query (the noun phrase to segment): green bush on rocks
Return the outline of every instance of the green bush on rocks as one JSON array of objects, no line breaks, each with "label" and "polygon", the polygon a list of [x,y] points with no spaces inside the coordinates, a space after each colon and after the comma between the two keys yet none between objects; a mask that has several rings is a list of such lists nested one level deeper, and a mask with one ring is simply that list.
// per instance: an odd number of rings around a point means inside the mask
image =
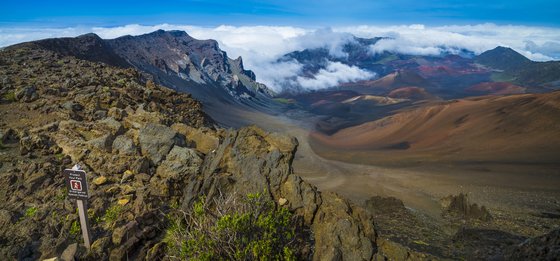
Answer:
[{"label": "green bush on rocks", "polygon": [[278,207],[271,201],[265,200],[261,193],[255,193],[238,200],[233,196],[207,203],[204,198],[194,203],[191,209],[185,212],[178,211],[167,216],[169,224],[164,241],[168,247],[168,254],[170,258],[194,260],[262,260],[296,260],[296,255],[293,249],[297,249],[295,218],[287,209]]}]

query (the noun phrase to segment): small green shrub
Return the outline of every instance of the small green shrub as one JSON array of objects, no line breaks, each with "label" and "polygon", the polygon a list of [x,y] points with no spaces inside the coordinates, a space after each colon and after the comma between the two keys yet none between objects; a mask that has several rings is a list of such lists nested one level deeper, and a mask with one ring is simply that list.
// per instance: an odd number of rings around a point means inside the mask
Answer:
[{"label": "small green shrub", "polygon": [[35,207],[29,207],[26,211],[24,215],[24,217],[29,218],[31,218],[35,216],[37,212],[38,209]]},{"label": "small green shrub", "polygon": [[57,160],[59,160],[63,159],[65,155],[62,153],[58,153],[54,155]]},{"label": "small green shrub", "polygon": [[176,201],[172,201],[169,206],[170,208],[175,210],[179,208],[179,204],[178,201],[174,200]]},{"label": "small green shrub", "polygon": [[74,220],[71,225],[69,232],[71,235],[75,236],[79,235],[81,231],[81,227],[79,222],[76,220]]},{"label": "small green shrub", "polygon": [[66,189],[62,189],[61,192],[56,195],[55,198],[58,201],[64,201],[67,197],[68,192],[67,191]]},{"label": "small green shrub", "polygon": [[275,203],[267,200],[259,193],[249,194],[241,200],[237,201],[233,198],[216,200],[211,205],[203,198],[195,203],[189,211],[175,215],[171,214],[167,216],[169,223],[164,240],[168,247],[168,253],[170,258],[193,260],[295,260],[298,240],[296,240],[296,221],[291,212],[284,208],[276,207]]},{"label": "small green shrub", "polygon": [[119,205],[114,205],[107,209],[105,213],[101,219],[106,225],[110,227],[114,225],[114,224],[117,220],[119,216],[122,212],[122,207]]},{"label": "small green shrub", "polygon": [[16,101],[15,92],[16,91],[12,91],[8,92],[3,95],[3,99],[7,101],[14,102],[12,101]]},{"label": "small green shrub", "polygon": [[120,86],[124,86],[126,83],[126,79],[122,78],[120,79],[118,79],[116,83]]}]

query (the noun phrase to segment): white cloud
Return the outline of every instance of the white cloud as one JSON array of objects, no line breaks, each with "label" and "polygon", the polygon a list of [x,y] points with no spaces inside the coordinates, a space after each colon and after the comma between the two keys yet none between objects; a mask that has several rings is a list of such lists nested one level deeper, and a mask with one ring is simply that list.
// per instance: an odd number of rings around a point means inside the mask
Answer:
[{"label": "white cloud", "polygon": [[292,87],[298,85],[298,83],[295,76],[301,73],[302,65],[297,62],[292,60],[293,61],[281,62],[275,62],[263,63],[259,69],[254,71],[259,71],[258,80],[266,85],[270,88],[277,92],[279,92],[286,88]]},{"label": "white cloud", "polygon": [[331,87],[335,87],[341,83],[348,82],[352,82],[360,80],[366,80],[375,77],[374,73],[366,71],[354,66],[350,66],[343,64],[339,62],[329,62],[325,69],[320,69],[318,73],[314,75],[314,78],[301,77],[297,77],[297,81],[302,88],[314,90],[321,89]]},{"label": "white cloud", "polygon": [[[560,28],[483,24],[476,25],[457,25],[429,27],[423,25],[373,26],[367,25],[335,28],[334,30],[340,32],[348,32],[361,37],[370,37],[381,36],[393,38],[388,40],[381,41],[379,46],[373,48],[374,51],[398,51],[409,54],[430,54],[445,51],[453,52],[462,49],[470,50],[477,54],[499,46],[510,47],[531,59],[540,61],[560,59],[560,54],[556,48],[550,47],[560,45]],[[528,41],[535,43],[535,45],[527,46]]]},{"label": "white cloud", "polygon": [[[373,53],[386,50],[412,54],[436,55],[443,51],[454,53],[464,48],[477,54],[498,46],[506,46],[514,49],[531,59],[540,61],[560,59],[560,28],[486,24],[470,25],[428,26],[420,24],[406,25],[382,26],[365,25],[327,28],[320,29],[285,26],[230,26],[206,27],[185,25],[163,24],[150,26],[133,24],[116,27],[89,27],[51,28],[0,28],[0,46],[6,46],[20,42],[52,37],[76,36],[84,33],[93,32],[104,38],[114,38],[124,35],[139,35],[160,29],[169,30],[183,30],[198,39],[215,39],[231,58],[243,57],[246,68],[255,71],[258,80],[277,91],[287,84],[298,84],[310,88],[320,88],[330,85],[337,80],[367,78],[364,71],[357,71],[355,67],[343,68],[335,64],[320,72],[314,79],[296,78],[297,73],[301,71],[301,65],[293,61],[280,63],[276,62],[281,55],[297,50],[308,48],[326,47],[333,56],[344,57],[345,53],[341,49],[342,44],[352,39],[351,34],[361,37],[390,37],[371,47]],[[352,77],[346,79],[344,75]]]}]

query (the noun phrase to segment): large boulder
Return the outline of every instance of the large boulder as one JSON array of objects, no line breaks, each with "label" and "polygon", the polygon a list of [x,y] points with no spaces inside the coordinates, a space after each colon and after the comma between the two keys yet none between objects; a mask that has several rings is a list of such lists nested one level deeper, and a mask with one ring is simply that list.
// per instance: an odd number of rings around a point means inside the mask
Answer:
[{"label": "large boulder", "polygon": [[39,96],[38,97],[37,88],[34,86],[29,86],[17,90],[15,93],[15,98],[18,100],[25,102],[31,102],[37,100]]},{"label": "large boulder", "polygon": [[183,187],[187,177],[196,175],[200,170],[203,160],[199,153],[192,149],[178,146],[174,146],[165,159],[157,169],[156,174],[151,180],[151,190],[153,195],[168,196],[175,195],[176,193],[181,191]]},{"label": "large boulder", "polygon": [[123,125],[118,121],[111,117],[107,117],[109,118],[105,118],[102,120],[98,121],[98,124],[101,125],[104,130],[109,133],[113,136],[121,135],[124,131]]},{"label": "large boulder", "polygon": [[137,148],[132,139],[125,135],[118,135],[114,140],[112,144],[112,152],[115,153],[129,155],[135,155],[137,152]]},{"label": "large boulder", "polygon": [[101,136],[88,141],[88,144],[95,148],[103,151],[110,152],[111,150],[111,146],[113,142],[113,136],[109,134],[105,134]]},{"label": "large boulder", "polygon": [[174,146],[165,159],[158,168],[156,172],[157,175],[164,178],[181,176],[197,174],[202,164],[203,160],[197,151],[193,149],[178,146]]},{"label": "large boulder", "polygon": [[185,140],[182,135],[178,135],[175,131],[168,127],[160,124],[148,123],[145,127],[140,129],[138,138],[141,151],[143,155],[148,157],[155,165],[159,164],[167,155],[174,145],[184,146]]},{"label": "large boulder", "polygon": [[182,123],[178,123],[171,126],[171,128],[180,133],[184,135],[188,140],[193,142],[197,150],[205,154],[207,154],[213,151],[218,147],[219,143],[219,138],[215,131],[208,128],[195,128]]}]

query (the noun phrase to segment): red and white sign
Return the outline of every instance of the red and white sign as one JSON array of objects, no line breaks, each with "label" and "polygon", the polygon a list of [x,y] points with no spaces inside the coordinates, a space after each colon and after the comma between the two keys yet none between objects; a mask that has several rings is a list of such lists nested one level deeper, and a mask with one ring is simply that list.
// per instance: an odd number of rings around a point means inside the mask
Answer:
[{"label": "red and white sign", "polygon": [[64,172],[67,187],[68,191],[68,197],[76,199],[88,199],[89,195],[88,194],[88,189],[85,171],[81,170],[66,169]]}]

